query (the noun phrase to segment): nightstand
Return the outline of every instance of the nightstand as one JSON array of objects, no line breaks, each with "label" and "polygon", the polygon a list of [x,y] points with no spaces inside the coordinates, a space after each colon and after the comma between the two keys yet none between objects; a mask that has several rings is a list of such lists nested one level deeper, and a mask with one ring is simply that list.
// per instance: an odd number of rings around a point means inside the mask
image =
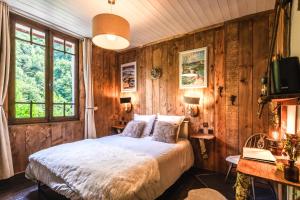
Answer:
[{"label": "nightstand", "polygon": [[208,155],[206,150],[205,141],[206,140],[214,140],[215,138],[216,137],[212,134],[196,133],[192,134],[190,136],[191,139],[195,139],[199,141],[200,151],[200,152],[202,159],[208,159]]},{"label": "nightstand", "polygon": [[[213,141],[214,143],[215,136],[216,135],[212,134],[196,133],[189,135],[190,139],[197,140],[199,144],[200,148],[200,158],[202,158],[204,160],[208,159],[208,156],[205,144],[205,140],[208,141]],[[202,181],[201,176],[204,174],[194,174],[195,178],[202,184],[206,186],[206,184]],[[195,153],[197,152],[196,150]]]},{"label": "nightstand", "polygon": [[212,140],[216,137],[212,134],[196,133],[197,134],[192,134],[191,133],[190,138],[197,139]]},{"label": "nightstand", "polygon": [[118,134],[123,133],[121,132],[125,129],[125,125],[114,125],[110,128],[112,128],[112,131],[117,133]]}]

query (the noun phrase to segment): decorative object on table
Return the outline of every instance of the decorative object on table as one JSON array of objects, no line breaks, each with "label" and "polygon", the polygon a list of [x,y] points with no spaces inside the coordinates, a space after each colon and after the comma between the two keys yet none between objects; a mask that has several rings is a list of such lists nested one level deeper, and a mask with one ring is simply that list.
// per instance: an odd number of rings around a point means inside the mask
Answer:
[{"label": "decorative object on table", "polygon": [[[130,26],[127,20],[117,15],[112,14],[112,12],[110,13],[102,13],[95,16],[92,21],[92,33],[93,37],[92,40],[94,44],[100,47],[107,49],[114,49],[112,50],[124,49],[128,47],[130,43],[129,41],[130,39]],[[115,3],[115,0],[108,0],[108,5],[109,3],[111,7],[111,11],[112,11],[112,7]]]},{"label": "decorative object on table", "polygon": [[122,64],[121,67],[121,92],[136,92],[137,88],[137,75],[136,66],[136,62],[129,62],[131,63]]},{"label": "decorative object on table", "polygon": [[268,142],[268,148],[272,153],[274,155],[280,156],[282,151],[282,143],[279,137],[280,137],[280,135],[278,131],[276,130],[274,131],[272,131],[272,135],[273,136],[266,138]]},{"label": "decorative object on table", "polygon": [[180,89],[199,88],[206,88],[207,86],[207,47],[196,49],[185,51],[179,53],[179,81]]},{"label": "decorative object on table", "polygon": [[194,117],[198,116],[199,110],[198,106],[200,98],[198,97],[190,97],[184,96],[184,103],[187,104],[186,107],[187,108],[187,112],[190,116]]},{"label": "decorative object on table", "polygon": [[155,67],[151,69],[151,78],[155,80],[155,79],[159,79],[161,77],[162,73],[162,72],[161,68],[157,67]]},{"label": "decorative object on table", "polygon": [[133,107],[132,103],[131,102],[131,97],[120,97],[120,103],[125,106],[124,107],[125,112],[130,113],[132,111]]},{"label": "decorative object on table", "polygon": [[284,149],[283,154],[289,155],[288,156],[289,158],[288,162],[289,164],[284,167],[284,178],[289,181],[294,182],[299,182],[299,171],[298,167],[295,166],[295,162],[297,155],[297,149],[299,149],[299,138],[295,135],[290,134],[286,134],[286,139],[284,142]]}]

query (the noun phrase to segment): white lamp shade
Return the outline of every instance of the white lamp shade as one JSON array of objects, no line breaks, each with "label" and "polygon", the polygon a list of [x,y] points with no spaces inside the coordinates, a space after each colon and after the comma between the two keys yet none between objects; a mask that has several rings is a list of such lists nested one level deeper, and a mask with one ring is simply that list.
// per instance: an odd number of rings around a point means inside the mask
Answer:
[{"label": "white lamp shade", "polygon": [[100,14],[95,16],[93,19],[92,23],[93,31],[92,29],[93,36],[92,40],[94,44],[102,48],[114,50],[124,49],[128,47],[130,43],[129,44],[130,36],[130,26],[127,20],[117,15],[104,13],[105,14]]}]

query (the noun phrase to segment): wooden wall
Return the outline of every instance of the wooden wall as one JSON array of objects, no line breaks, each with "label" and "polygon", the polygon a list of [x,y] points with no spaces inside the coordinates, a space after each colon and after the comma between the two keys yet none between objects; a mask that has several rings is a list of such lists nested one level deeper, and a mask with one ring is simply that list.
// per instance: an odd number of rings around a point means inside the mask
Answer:
[{"label": "wooden wall", "polygon": [[[16,174],[17,173],[23,172],[26,168],[28,161],[28,156],[33,153],[46,148],[56,145],[60,144],[79,140],[83,139],[84,127],[84,107],[85,97],[83,75],[83,67],[81,63],[79,66],[79,91],[80,99],[79,103],[80,111],[80,119],[76,121],[61,122],[49,123],[29,124],[23,125],[9,125],[9,131],[12,153],[14,170]],[[82,60],[82,51],[79,55],[79,60]],[[6,101],[5,103],[7,112],[8,101]]]},{"label": "wooden wall", "polygon": [[119,79],[117,79],[118,73],[116,62],[116,53],[113,51],[104,50],[93,45],[93,56],[92,67],[93,75],[94,103],[97,108],[95,112],[95,123],[98,137],[104,136],[110,134],[113,123],[118,117],[119,109],[119,102],[118,98],[119,94]]},{"label": "wooden wall", "polygon": [[[120,53],[104,50],[93,46],[93,60],[92,64],[94,84],[95,106],[99,107],[95,114],[97,134],[100,137],[110,133],[112,123],[117,119],[123,118],[127,120],[132,118],[133,113],[148,114],[156,113],[174,115],[186,115],[183,100],[183,95],[195,95],[200,96],[200,116],[191,119],[191,131],[196,132],[202,127],[203,122],[208,122],[210,127],[215,129],[216,141],[212,143],[208,143],[209,159],[203,162],[199,157],[197,164],[208,169],[225,171],[225,156],[239,153],[246,138],[254,132],[268,132],[268,110],[263,113],[262,119],[256,118],[257,106],[257,99],[260,93],[260,79],[265,70],[269,39],[272,16],[270,12],[227,22],[219,27],[193,33],[174,39]],[[41,149],[66,142],[78,140],[83,138],[84,113],[84,92],[82,66],[80,66],[80,121],[27,125],[14,125],[9,127],[15,172],[22,172],[26,167],[28,155]],[[178,70],[178,55],[180,51],[208,46],[208,89],[179,90]],[[134,93],[120,93],[120,64],[137,60],[138,70],[138,91]],[[134,111],[129,114],[123,112],[119,104],[119,96],[131,96],[134,104]],[[161,66],[163,75],[159,80],[151,80],[150,71],[153,66]],[[237,96],[236,102],[232,105],[230,99],[231,94]],[[220,86],[224,87],[222,98],[219,94],[218,90]]]},{"label": "wooden wall", "polygon": [[[216,141],[207,144],[209,151],[209,159],[205,161],[197,158],[197,165],[213,170],[222,171],[226,169],[225,156],[240,153],[244,142],[252,134],[258,132],[268,132],[268,112],[266,108],[260,120],[256,115],[258,107],[257,102],[260,92],[260,79],[265,71],[269,44],[271,22],[273,18],[271,12],[267,12],[224,23],[218,27],[185,35],[178,38],[122,52],[117,55],[117,63],[112,63],[114,59],[108,55],[101,53],[100,49],[95,48],[97,57],[94,57],[95,62],[110,62],[102,67],[94,67],[95,100],[100,109],[96,113],[96,120],[98,135],[106,134],[112,119],[123,117],[128,120],[132,118],[133,113],[150,114],[186,115],[183,100],[183,95],[194,95],[200,97],[200,116],[191,119],[191,132],[198,132],[203,126],[203,122],[208,122],[210,128],[213,128],[216,136]],[[202,89],[179,90],[179,73],[178,60],[178,52],[208,46],[208,88]],[[134,93],[120,93],[120,73],[119,68],[121,64],[137,60],[138,90]],[[131,114],[125,114],[118,106],[118,96],[131,96],[133,100],[134,110]],[[150,71],[153,66],[162,68],[162,78],[155,80],[151,80]],[[231,95],[237,96],[236,100],[233,105],[230,100]],[[224,87],[222,96],[219,95],[218,87]],[[117,64],[116,68],[111,72],[113,64]],[[99,59],[106,55],[110,59]]]}]

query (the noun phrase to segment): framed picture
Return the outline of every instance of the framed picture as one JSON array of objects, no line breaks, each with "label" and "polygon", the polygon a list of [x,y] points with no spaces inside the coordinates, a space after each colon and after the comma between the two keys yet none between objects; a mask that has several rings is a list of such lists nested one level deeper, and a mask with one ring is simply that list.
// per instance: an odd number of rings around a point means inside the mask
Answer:
[{"label": "framed picture", "polygon": [[136,66],[136,62],[129,62],[131,63],[122,64],[121,67],[121,92],[136,92],[137,88],[137,77]]},{"label": "framed picture", "polygon": [[196,49],[180,52],[179,55],[179,79],[180,89],[199,88],[206,88],[207,86],[207,47]]}]

